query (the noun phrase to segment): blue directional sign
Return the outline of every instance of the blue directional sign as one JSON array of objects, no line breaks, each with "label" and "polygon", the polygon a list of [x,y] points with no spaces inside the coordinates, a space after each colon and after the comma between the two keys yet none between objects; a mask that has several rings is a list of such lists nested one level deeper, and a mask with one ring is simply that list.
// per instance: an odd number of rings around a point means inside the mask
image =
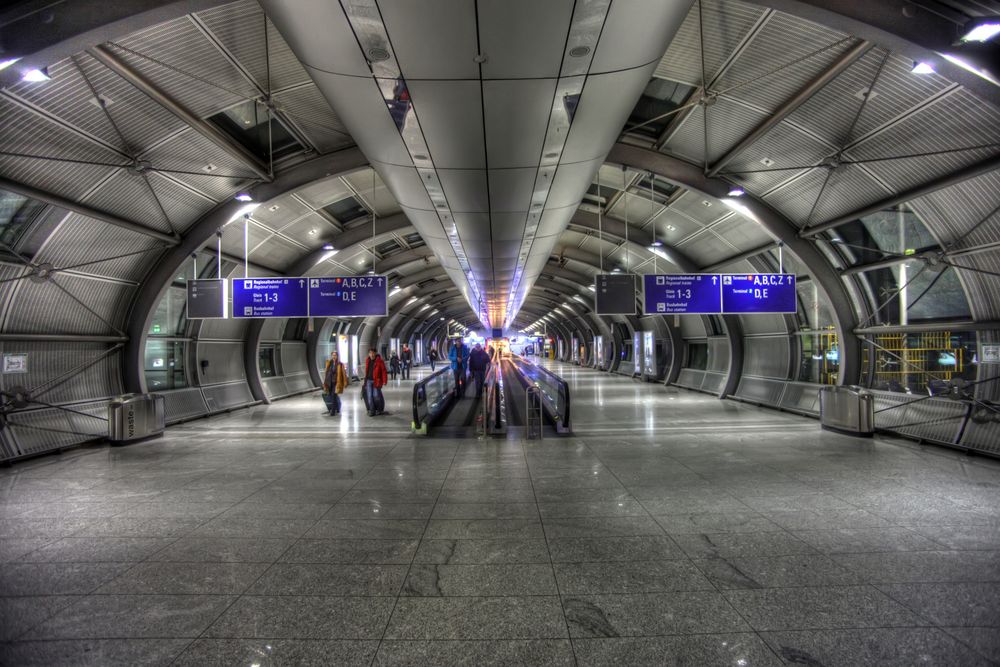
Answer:
[{"label": "blue directional sign", "polygon": [[233,318],[297,318],[309,316],[308,288],[307,284],[309,279],[304,277],[283,277],[279,278],[241,278],[232,280]]},{"label": "blue directional sign", "polygon": [[387,298],[387,278],[381,275],[309,278],[309,308],[311,317],[345,317],[384,316],[388,315]]},{"label": "blue directional sign", "polygon": [[644,276],[644,314],[716,314],[722,312],[721,279],[718,274],[668,274],[664,275],[648,274]]},{"label": "blue directional sign", "polygon": [[777,313],[796,313],[796,287],[794,274],[752,274],[722,274],[722,312],[728,314]]}]

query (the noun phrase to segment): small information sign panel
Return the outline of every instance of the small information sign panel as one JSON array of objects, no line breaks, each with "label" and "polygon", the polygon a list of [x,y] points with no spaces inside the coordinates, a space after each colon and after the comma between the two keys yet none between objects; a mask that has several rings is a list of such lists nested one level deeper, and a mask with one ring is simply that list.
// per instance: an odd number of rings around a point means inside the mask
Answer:
[{"label": "small information sign panel", "polygon": [[794,274],[758,274],[722,274],[722,312],[726,314],[781,313],[796,313],[796,287]]},{"label": "small information sign panel", "polygon": [[635,305],[636,290],[634,274],[597,274],[596,279],[596,290],[595,309],[597,314],[621,314],[634,315],[636,310]]},{"label": "small information sign panel", "polygon": [[201,279],[187,281],[187,319],[225,319],[228,315],[228,298],[227,281],[223,279]]}]

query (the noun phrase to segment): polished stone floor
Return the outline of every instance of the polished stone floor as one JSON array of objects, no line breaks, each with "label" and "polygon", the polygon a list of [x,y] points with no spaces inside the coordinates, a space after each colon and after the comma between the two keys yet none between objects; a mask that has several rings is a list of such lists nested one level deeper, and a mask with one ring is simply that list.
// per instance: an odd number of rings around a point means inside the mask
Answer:
[{"label": "polished stone floor", "polygon": [[0,474],[0,664],[188,665],[491,665],[495,664],[584,665],[981,665],[1000,661],[1000,464],[888,438],[859,439],[823,432],[813,420],[554,363],[572,385],[574,436],[525,442],[414,438],[408,434],[412,383],[398,382],[387,391],[389,416],[371,419],[360,411],[357,387],[350,388],[342,418],[325,417],[317,394],[173,427],[163,439],[117,448],[94,446],[16,464]]}]

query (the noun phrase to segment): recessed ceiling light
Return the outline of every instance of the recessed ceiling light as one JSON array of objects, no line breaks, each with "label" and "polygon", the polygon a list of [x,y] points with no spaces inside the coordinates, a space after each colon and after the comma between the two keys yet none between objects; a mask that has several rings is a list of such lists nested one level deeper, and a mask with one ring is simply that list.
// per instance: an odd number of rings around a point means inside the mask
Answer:
[{"label": "recessed ceiling light", "polygon": [[702,205],[706,207],[711,207],[713,203],[707,200],[702,200]]},{"label": "recessed ceiling light", "polygon": [[742,188],[738,187],[733,187],[728,191],[728,196],[733,197],[739,197],[744,196],[745,192]]},{"label": "recessed ceiling light", "polygon": [[324,250],[331,251],[335,249],[334,245],[330,243],[326,243],[322,246]]},{"label": "recessed ceiling light", "polygon": [[1000,34],[1000,19],[994,18],[974,20],[967,25],[967,31],[959,40],[963,42],[985,42],[990,40],[998,34]]},{"label": "recessed ceiling light", "polygon": [[267,209],[272,212],[277,211],[280,207],[278,204],[274,204]]},{"label": "recessed ceiling light", "polygon": [[250,194],[246,193],[240,193],[235,196],[235,200],[242,202],[252,202],[253,198]]},{"label": "recessed ceiling light", "polygon": [[416,154],[412,157],[416,160],[427,160],[429,159],[427,155],[421,154]]},{"label": "recessed ceiling light", "polygon": [[1,71],[16,63],[20,61],[20,58],[10,58],[12,59],[7,59],[0,61],[0,71]]},{"label": "recessed ceiling light", "polygon": [[654,240],[651,244],[651,247],[662,247],[663,245],[662,241],[658,240]]},{"label": "recessed ceiling light", "polygon": [[766,156],[758,161],[765,166],[769,167],[773,165],[774,161]]},{"label": "recessed ceiling light", "polygon": [[368,56],[370,61],[374,62],[378,62],[386,60],[390,58],[390,54],[387,49],[380,47],[373,47],[368,50]]},{"label": "recessed ceiling light", "polygon": [[309,230],[308,234],[312,236],[316,235],[318,232],[318,230],[314,228]]},{"label": "recessed ceiling light", "polygon": [[925,62],[914,62],[913,68],[911,70],[912,73],[917,74],[931,74],[935,72],[933,66]]},{"label": "recessed ceiling light", "polygon": [[22,81],[29,82],[42,82],[49,81],[50,77],[47,70],[47,66],[39,69],[34,69],[26,71],[22,76]]},{"label": "recessed ceiling light", "polygon": [[217,165],[212,164],[208,164],[203,167],[202,166],[202,170],[208,173],[212,172],[218,169]]},{"label": "recessed ceiling light", "polygon": [[666,230],[671,232],[676,231],[676,227],[670,224],[669,224],[667,225],[666,226]]}]

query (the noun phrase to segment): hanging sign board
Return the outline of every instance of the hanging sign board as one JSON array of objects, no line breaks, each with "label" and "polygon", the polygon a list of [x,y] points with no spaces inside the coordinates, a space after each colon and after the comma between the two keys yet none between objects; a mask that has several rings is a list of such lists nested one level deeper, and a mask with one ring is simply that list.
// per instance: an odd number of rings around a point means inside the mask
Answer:
[{"label": "hanging sign board", "polygon": [[28,373],[28,368],[27,366],[28,358],[28,353],[3,353],[3,373]]},{"label": "hanging sign board", "polygon": [[791,274],[667,274],[667,275],[644,275],[644,314],[766,314],[795,313],[797,308],[795,275]]},{"label": "hanging sign board", "polygon": [[722,279],[722,312],[726,314],[781,313],[796,313],[796,293],[795,274],[723,274]]},{"label": "hanging sign board", "polygon": [[310,317],[345,317],[388,316],[387,295],[387,278],[381,275],[309,278],[309,290],[308,295]]},{"label": "hanging sign board", "polygon": [[644,276],[644,314],[717,314],[722,312],[722,297],[720,289],[721,280],[719,274],[668,274],[664,275],[648,274]]},{"label": "hanging sign board", "polygon": [[285,277],[281,278],[241,278],[232,280],[233,300],[233,318],[303,318],[309,316],[308,288],[307,284],[309,279],[304,277]]},{"label": "hanging sign board", "polygon": [[187,281],[187,319],[225,319],[228,315],[228,300],[227,279],[199,279]]},{"label": "hanging sign board", "polygon": [[618,314],[635,315],[635,301],[636,291],[634,274],[597,274],[596,279],[596,289],[595,312],[603,315]]}]

